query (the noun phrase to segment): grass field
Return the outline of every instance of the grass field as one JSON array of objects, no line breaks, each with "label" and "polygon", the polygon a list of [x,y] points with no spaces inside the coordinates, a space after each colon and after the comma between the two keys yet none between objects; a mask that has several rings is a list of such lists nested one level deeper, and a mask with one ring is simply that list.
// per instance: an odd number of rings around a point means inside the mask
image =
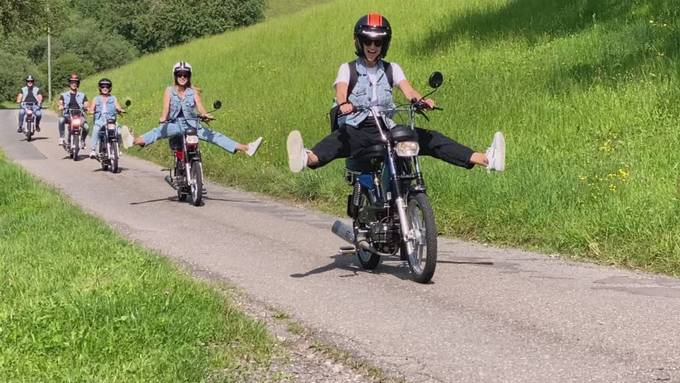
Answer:
[{"label": "grass field", "polygon": [[78,208],[3,159],[0,153],[0,176],[4,181],[0,187],[0,358],[0,382],[239,382],[258,369],[266,368],[276,348],[263,326],[248,319],[211,286],[196,281],[165,260],[121,239],[102,222],[81,212]]},{"label": "grass field", "polygon": [[[423,91],[429,72],[440,69],[447,76],[443,88],[434,98],[446,111],[432,115],[432,123],[421,122],[421,126],[436,129],[478,150],[485,150],[495,130],[505,131],[508,149],[507,172],[489,175],[482,169],[467,171],[427,158],[423,164],[439,227],[447,235],[550,252],[560,252],[597,261],[680,275],[680,180],[678,176],[680,97],[680,14],[674,0],[515,0],[429,1],[425,7],[420,1],[389,0],[365,2],[332,1],[241,30],[207,38],[149,56],[105,74],[114,80],[114,94],[135,100],[126,120],[139,134],[157,125],[163,88],[171,83],[171,65],[182,58],[195,66],[194,80],[208,104],[219,97],[226,103],[213,127],[244,143],[262,134],[266,140],[257,157],[233,156],[204,144],[207,175],[222,183],[302,201],[341,215],[348,190],[342,179],[342,160],[318,171],[292,175],[287,170],[284,144],[288,131],[299,128],[310,147],[328,132],[327,112],[333,95],[331,86],[340,63],[353,59],[352,27],[359,16],[375,9],[391,20],[394,36],[388,59],[400,63],[415,86]],[[163,163],[169,163],[167,146],[162,142],[135,154]],[[92,95],[96,78],[84,82],[84,89]]]}]

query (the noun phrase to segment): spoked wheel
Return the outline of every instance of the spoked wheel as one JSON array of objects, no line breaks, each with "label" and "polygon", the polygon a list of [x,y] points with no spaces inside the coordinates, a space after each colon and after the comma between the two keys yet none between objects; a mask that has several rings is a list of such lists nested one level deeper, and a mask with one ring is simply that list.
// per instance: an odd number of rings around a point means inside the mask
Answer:
[{"label": "spoked wheel", "polygon": [[[376,268],[380,262],[381,256],[373,253],[372,253],[357,246],[356,249],[356,254],[360,264],[363,269],[372,270]],[[368,195],[363,191],[361,197],[361,202],[358,211],[360,212],[368,207],[369,203],[370,204]],[[355,228],[358,224],[355,217]],[[368,243],[372,245],[371,241],[369,239]]]},{"label": "spoked wheel", "polygon": [[32,134],[33,136],[32,129],[32,123],[29,119],[29,121],[26,121],[25,135],[28,142],[30,142],[32,139]]},{"label": "spoked wheel", "polygon": [[[435,271],[437,258],[437,230],[433,211],[427,195],[423,193],[416,193],[409,196],[409,199],[406,214],[409,220],[414,237],[410,242],[411,246],[402,243],[401,250],[402,254],[408,261],[411,272],[415,281],[421,283],[428,283],[432,278]],[[407,251],[409,246],[412,251]]]},{"label": "spoked wheel", "polygon": [[202,202],[203,179],[202,178],[203,175],[202,170],[202,163],[199,161],[195,161],[191,167],[191,174],[192,182],[190,186],[191,192],[191,201],[194,206],[200,206]]},{"label": "spoked wheel", "polygon": [[188,194],[182,191],[182,189],[178,189],[177,192],[178,200],[181,202],[183,202],[187,200],[187,198]]},{"label": "spoked wheel", "polygon": [[78,135],[72,135],[71,137],[72,157],[74,161],[78,161],[78,157],[80,148],[80,136]]},{"label": "spoked wheel", "polygon": [[111,150],[109,152],[109,158],[111,166],[111,172],[113,173],[117,173],[120,171],[119,166],[119,147],[118,142],[114,142],[111,146]]}]

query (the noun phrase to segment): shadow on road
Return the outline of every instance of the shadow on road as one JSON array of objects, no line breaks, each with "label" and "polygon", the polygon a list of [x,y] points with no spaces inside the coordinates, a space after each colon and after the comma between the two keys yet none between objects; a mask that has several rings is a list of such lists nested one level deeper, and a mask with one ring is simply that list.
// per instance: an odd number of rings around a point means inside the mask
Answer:
[{"label": "shadow on road", "polygon": [[373,270],[369,270],[363,269],[354,263],[355,256],[339,253],[330,257],[333,261],[328,264],[311,270],[304,273],[299,273],[289,274],[293,278],[302,278],[317,274],[319,274],[337,269],[348,271],[352,273],[351,275],[344,275],[340,277],[350,277],[359,275],[360,273],[371,274],[388,274],[403,280],[410,280],[410,271],[406,263],[401,261],[395,262],[389,260],[383,259],[379,265]]},{"label": "shadow on road", "polygon": [[156,199],[146,200],[147,201],[131,202],[128,204],[133,205],[138,205],[151,203],[160,202],[169,202],[167,201],[173,202],[177,202],[178,198],[175,196],[170,196],[172,197],[168,197]]}]

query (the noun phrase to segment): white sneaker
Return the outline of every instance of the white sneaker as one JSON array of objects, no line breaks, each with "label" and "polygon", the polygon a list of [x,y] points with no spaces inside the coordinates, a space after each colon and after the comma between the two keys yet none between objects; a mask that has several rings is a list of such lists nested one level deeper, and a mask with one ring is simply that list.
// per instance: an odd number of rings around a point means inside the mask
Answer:
[{"label": "white sneaker", "polygon": [[89,158],[94,159],[97,157],[97,154],[95,150],[94,149],[90,151]]},{"label": "white sneaker", "polygon": [[488,161],[487,170],[492,171],[504,171],[505,167],[505,142],[503,134],[500,132],[496,132],[494,135],[493,140],[490,147],[486,150],[486,154]]},{"label": "white sneaker", "polygon": [[60,137],[58,141],[58,145],[63,146],[65,143],[65,139]]},{"label": "white sneaker", "polygon": [[248,145],[248,149],[246,150],[246,154],[251,157],[255,154],[261,144],[263,137],[259,137],[254,141],[249,143]]},{"label": "white sneaker", "polygon": [[287,150],[289,162],[289,167],[292,172],[297,173],[303,170],[307,165],[307,157],[308,157],[306,149],[304,147],[303,141],[300,133],[298,130],[294,130],[289,133],[287,140]]},{"label": "white sneaker", "polygon": [[133,146],[134,138],[133,134],[132,133],[127,126],[123,125],[120,129],[121,140],[124,148],[127,149]]}]

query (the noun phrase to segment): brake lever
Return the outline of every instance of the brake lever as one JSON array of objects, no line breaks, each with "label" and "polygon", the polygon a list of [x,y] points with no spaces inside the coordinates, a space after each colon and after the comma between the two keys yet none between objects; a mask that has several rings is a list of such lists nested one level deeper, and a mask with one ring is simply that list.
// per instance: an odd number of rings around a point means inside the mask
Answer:
[{"label": "brake lever", "polygon": [[422,116],[429,122],[430,120],[428,116],[423,111],[423,110],[418,109],[420,110],[416,110],[416,113]]}]

